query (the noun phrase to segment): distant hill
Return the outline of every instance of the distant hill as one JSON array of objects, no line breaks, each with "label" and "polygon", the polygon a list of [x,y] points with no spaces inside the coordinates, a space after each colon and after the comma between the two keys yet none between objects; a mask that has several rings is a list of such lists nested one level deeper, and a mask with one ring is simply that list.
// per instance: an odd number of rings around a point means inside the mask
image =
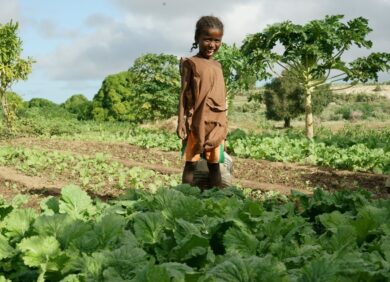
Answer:
[{"label": "distant hill", "polygon": [[367,94],[375,94],[385,96],[389,99],[390,99],[390,85],[374,85],[376,84],[369,85],[365,85],[359,84],[352,87],[346,89],[340,90],[336,90],[345,86],[341,85],[333,85],[332,88],[333,89],[335,93],[354,94],[364,93]]}]

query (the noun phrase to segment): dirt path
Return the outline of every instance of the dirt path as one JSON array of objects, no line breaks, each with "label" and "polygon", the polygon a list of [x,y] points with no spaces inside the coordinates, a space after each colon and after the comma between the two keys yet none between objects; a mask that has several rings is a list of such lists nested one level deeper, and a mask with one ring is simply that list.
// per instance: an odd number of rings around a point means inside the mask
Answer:
[{"label": "dirt path", "polygon": [[0,166],[0,178],[6,181],[12,181],[17,182],[22,185],[26,187],[28,187],[32,189],[47,189],[54,190],[65,185],[65,183],[58,182],[54,183],[43,177],[31,176],[27,176],[21,173],[14,169],[8,167]]},{"label": "dirt path", "polygon": [[[250,188],[265,191],[277,191],[284,194],[289,194],[292,189],[310,193],[314,187],[322,187],[330,190],[344,188],[356,188],[361,187],[370,190],[379,196],[388,197],[390,192],[384,189],[385,176],[376,174],[334,170],[326,168],[260,160],[243,159],[234,157],[234,183]],[[179,157],[177,152],[166,152],[155,149],[143,149],[139,147],[123,143],[114,143],[83,141],[68,141],[52,139],[21,138],[12,140],[12,146],[34,147],[53,150],[70,152],[74,154],[91,155],[98,153],[108,154],[111,160],[119,162],[129,167],[137,166],[167,174],[177,174],[181,172],[183,164]],[[13,181],[30,188],[59,189],[64,183],[51,183],[47,179],[29,178],[19,173],[12,173],[4,168],[0,168],[0,178],[4,180]],[[3,142],[0,146],[7,144]]]}]

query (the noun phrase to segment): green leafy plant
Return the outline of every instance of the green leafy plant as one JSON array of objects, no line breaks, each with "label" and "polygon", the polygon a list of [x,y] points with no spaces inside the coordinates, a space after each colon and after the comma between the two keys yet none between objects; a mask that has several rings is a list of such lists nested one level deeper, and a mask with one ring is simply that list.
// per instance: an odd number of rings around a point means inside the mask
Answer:
[{"label": "green leafy plant", "polygon": [[178,175],[165,175],[149,170],[138,167],[129,168],[122,164],[115,161],[110,161],[106,155],[102,154],[98,154],[90,157],[76,156],[70,153],[61,153],[54,151],[49,151],[45,150],[7,147],[0,147],[0,165],[13,166],[19,170],[29,175],[44,175],[49,176],[53,179],[60,179],[65,176],[67,180],[76,183],[86,189],[96,191],[100,191],[104,188],[119,189],[123,189],[131,187],[155,190],[160,186],[174,184],[178,184]]},{"label": "green leafy plant", "polygon": [[[311,197],[295,192],[285,201],[268,200],[260,201],[245,198],[241,191],[232,188],[210,190],[202,193],[195,187],[182,185],[174,187],[160,189],[153,194],[142,190],[132,189],[121,197],[106,203],[92,199],[84,192],[74,186],[64,187],[59,198],[50,197],[42,202],[39,214],[2,202],[0,206],[2,213],[0,220],[0,269],[2,281],[213,281],[371,281],[385,281],[389,279],[389,253],[390,231],[387,224],[390,217],[389,200],[373,200],[365,191],[338,191],[330,194],[317,189]],[[24,232],[9,232],[19,225],[23,226]]]},{"label": "green leafy plant", "polygon": [[[352,130],[343,134],[333,136],[324,134],[322,139],[320,135],[316,140],[311,141],[300,136],[276,135],[245,134],[245,133],[238,134],[234,132],[229,136],[227,145],[228,151],[235,155],[246,158],[263,159],[274,161],[308,163],[341,169],[348,169],[358,171],[372,171],[378,173],[388,173],[388,168],[384,165],[390,157],[389,144],[386,138],[386,133],[383,134],[382,139],[377,139],[378,133],[370,137],[370,133],[364,133],[366,141]],[[359,136],[354,139],[352,134]]]}]

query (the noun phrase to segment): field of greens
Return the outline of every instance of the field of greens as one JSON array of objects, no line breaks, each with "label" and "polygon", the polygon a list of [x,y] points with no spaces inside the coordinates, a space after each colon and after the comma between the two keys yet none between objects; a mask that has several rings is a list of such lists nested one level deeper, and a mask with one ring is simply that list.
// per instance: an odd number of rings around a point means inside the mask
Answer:
[{"label": "field of greens", "polygon": [[[241,165],[234,176],[239,177],[244,168],[249,174],[262,173],[259,166],[247,167],[262,161],[309,165],[333,170],[333,174],[320,176],[333,179],[339,187],[352,188],[354,173],[367,172],[368,178],[360,183],[376,185],[375,196],[364,190],[337,190],[331,193],[315,188],[315,182],[302,178],[303,170],[298,168],[296,175],[286,173],[286,182],[294,176],[305,184],[313,196],[294,191],[286,197],[278,192],[265,194],[247,187],[206,190],[202,192],[196,187],[180,185],[180,173],[168,173],[127,164],[127,159],[147,165],[160,160],[160,166],[171,168],[173,172],[181,169],[179,153],[181,144],[172,130],[117,122],[80,121],[60,118],[44,119],[36,116],[19,119],[15,136],[0,142],[0,166],[11,168],[26,176],[44,177],[54,183],[73,183],[62,188],[59,196],[39,197],[40,203],[31,204],[26,194],[0,201],[0,281],[61,281],[65,282],[102,281],[347,281],[390,281],[390,202],[381,179],[390,171],[390,128],[370,129],[350,123],[337,131],[318,126],[314,140],[308,140],[299,127],[281,130],[264,126],[261,131],[235,129],[230,131],[227,140],[227,150]],[[351,176],[337,179],[334,171],[340,169],[350,170]],[[14,196],[20,193],[16,185],[11,191]],[[287,165],[279,170],[288,170]],[[11,181],[5,190],[12,186]],[[26,189],[25,194],[33,193]]]},{"label": "field of greens", "polygon": [[[360,126],[347,126],[335,134],[324,128],[320,128],[314,140],[310,141],[304,137],[300,130],[294,129],[280,133],[276,131],[265,131],[261,133],[247,133],[238,129],[230,132],[227,139],[227,149],[230,154],[237,157],[285,162],[292,162],[315,165],[333,168],[367,172],[386,173],[390,171],[390,129],[376,130],[366,129]],[[102,124],[98,126],[92,123],[83,123],[72,129],[72,133],[68,131],[51,135],[44,134],[40,136],[70,140],[90,140],[114,142],[124,142],[144,148],[156,148],[166,151],[179,151],[181,144],[176,134],[161,130],[145,129],[129,125],[113,124]]]},{"label": "field of greens", "polygon": [[114,201],[104,202],[91,198],[76,186],[64,187],[59,198],[50,197],[41,202],[41,212],[20,207],[24,200],[20,197],[9,203],[1,202],[0,207],[0,281],[322,281],[386,281],[390,279],[390,200],[372,200],[365,191],[341,191],[331,194],[318,190],[310,197],[294,192],[289,199],[282,200],[273,198],[260,202],[246,198],[238,189],[212,190],[202,193],[197,188],[182,185],[167,189],[161,188],[154,194],[136,189],[128,190],[126,194]]}]

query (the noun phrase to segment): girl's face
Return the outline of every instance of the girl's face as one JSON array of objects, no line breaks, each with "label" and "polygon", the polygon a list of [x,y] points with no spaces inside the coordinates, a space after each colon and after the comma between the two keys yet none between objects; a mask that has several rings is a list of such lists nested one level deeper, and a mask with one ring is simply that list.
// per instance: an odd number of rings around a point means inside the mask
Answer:
[{"label": "girl's face", "polygon": [[210,59],[217,52],[221,45],[222,39],[223,34],[221,30],[217,28],[209,28],[200,33],[198,40],[199,48],[199,55],[207,59]]}]

